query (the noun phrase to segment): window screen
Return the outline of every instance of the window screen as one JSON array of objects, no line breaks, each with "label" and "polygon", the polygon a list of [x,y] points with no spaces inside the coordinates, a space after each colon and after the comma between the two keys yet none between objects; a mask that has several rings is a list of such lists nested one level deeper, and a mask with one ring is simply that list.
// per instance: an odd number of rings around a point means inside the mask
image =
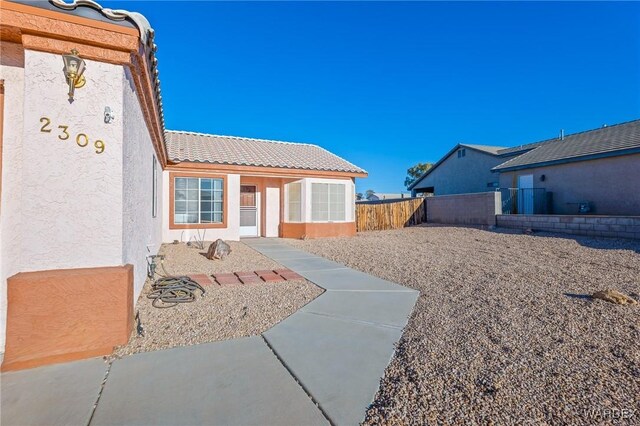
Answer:
[{"label": "window screen", "polygon": [[301,191],[302,187],[301,183],[292,183],[288,184],[288,222],[301,222],[302,218],[302,213],[301,209],[302,205],[302,196]]},{"label": "window screen", "polygon": [[184,178],[176,177],[174,185],[174,223],[179,224],[192,224],[223,223],[223,179],[201,178]]},{"label": "window screen", "polygon": [[312,183],[312,221],[345,221],[345,184]]}]

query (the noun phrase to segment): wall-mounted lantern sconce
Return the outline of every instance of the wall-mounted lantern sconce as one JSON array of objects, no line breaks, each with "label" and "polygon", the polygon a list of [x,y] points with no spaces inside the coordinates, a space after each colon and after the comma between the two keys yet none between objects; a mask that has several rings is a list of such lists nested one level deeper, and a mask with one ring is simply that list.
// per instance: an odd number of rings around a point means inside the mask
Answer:
[{"label": "wall-mounted lantern sconce", "polygon": [[85,61],[78,56],[78,51],[75,49],[71,49],[71,54],[63,55],[64,66],[63,70],[69,87],[69,92],[68,94],[70,101],[73,101],[75,88],[80,88],[84,86],[86,82],[85,78],[83,74],[85,70]]}]

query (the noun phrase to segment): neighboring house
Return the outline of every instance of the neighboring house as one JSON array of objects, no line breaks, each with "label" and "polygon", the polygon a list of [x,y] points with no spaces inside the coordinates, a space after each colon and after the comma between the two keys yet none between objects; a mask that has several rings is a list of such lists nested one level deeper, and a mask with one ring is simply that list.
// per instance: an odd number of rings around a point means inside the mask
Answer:
[{"label": "neighboring house", "polygon": [[356,201],[360,203],[364,203],[374,201],[397,200],[407,198],[411,198],[411,195],[406,193],[375,193],[370,195],[370,196],[360,200]]},{"label": "neighboring house", "polygon": [[164,176],[165,199],[163,241],[185,240],[198,230],[206,230],[207,239],[219,238],[237,240],[241,237],[285,237],[290,238],[356,235],[354,210],[355,194],[354,178],[366,176],[366,171],[316,145],[186,132],[167,131],[165,135],[169,161]]},{"label": "neighboring house", "polygon": [[458,144],[419,178],[408,188],[414,196],[420,194],[445,195],[484,192],[491,191],[498,187],[499,183],[498,176],[491,172],[492,167],[496,166],[526,150],[531,147],[523,147],[511,148],[492,146],[464,144]]},{"label": "neighboring house", "polygon": [[502,193],[503,208],[512,213],[520,213],[630,215],[640,215],[640,126],[640,120],[628,122],[509,148],[463,144],[457,145],[409,187],[413,194],[427,194],[440,195],[485,192],[499,189]]},{"label": "neighboring house", "polygon": [[[548,194],[550,209],[549,213],[560,214],[586,213],[604,215],[640,215],[640,120],[628,122],[564,136],[539,142],[530,146],[535,147],[516,157],[503,162],[491,169],[499,176],[500,188],[541,188]],[[524,194],[532,194],[525,190]]]},{"label": "neighboring house", "polygon": [[410,198],[411,196],[410,194],[406,193],[376,193],[375,195],[377,196],[379,200],[392,200],[397,199]]}]

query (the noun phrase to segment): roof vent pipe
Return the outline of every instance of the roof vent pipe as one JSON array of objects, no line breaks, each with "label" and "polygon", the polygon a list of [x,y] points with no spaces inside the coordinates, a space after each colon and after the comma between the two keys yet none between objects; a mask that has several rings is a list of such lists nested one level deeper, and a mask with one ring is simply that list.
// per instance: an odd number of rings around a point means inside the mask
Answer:
[{"label": "roof vent pipe", "polygon": [[564,135],[564,129],[561,129],[559,138],[560,140],[564,140],[565,136]]}]

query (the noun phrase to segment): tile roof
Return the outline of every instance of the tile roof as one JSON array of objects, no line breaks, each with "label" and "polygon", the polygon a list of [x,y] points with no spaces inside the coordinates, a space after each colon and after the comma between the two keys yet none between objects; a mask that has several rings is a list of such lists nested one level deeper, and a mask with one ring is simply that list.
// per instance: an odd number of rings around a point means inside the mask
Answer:
[{"label": "tile roof", "polygon": [[368,172],[316,145],[239,137],[204,134],[200,133],[177,131],[165,131],[165,137],[169,160],[176,162],[200,162],[217,164],[251,166],[328,171],[335,171],[362,174]]},{"label": "tile roof", "polygon": [[555,138],[536,143],[534,148],[495,167],[491,170],[498,171],[534,167],[538,165],[543,165],[571,161],[575,161],[596,156],[610,155],[619,152],[630,150],[640,150],[640,120],[628,122],[573,134],[567,135],[563,139]]},{"label": "tile roof", "polygon": [[501,156],[508,156],[516,154],[521,152],[528,151],[535,148],[545,142],[536,142],[534,143],[524,144],[503,149],[499,150],[497,154]]}]

